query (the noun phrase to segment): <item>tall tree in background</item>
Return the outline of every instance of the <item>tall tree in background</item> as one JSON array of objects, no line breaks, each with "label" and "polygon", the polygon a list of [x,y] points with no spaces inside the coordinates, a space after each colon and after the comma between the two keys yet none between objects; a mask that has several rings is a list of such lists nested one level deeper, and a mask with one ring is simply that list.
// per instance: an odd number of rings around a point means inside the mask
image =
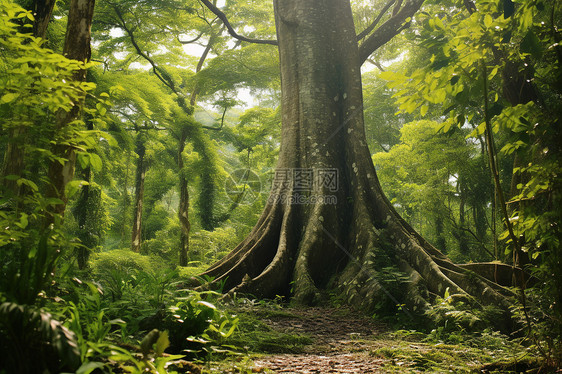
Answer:
[{"label": "tall tree in background", "polygon": [[[396,212],[381,190],[365,139],[360,67],[371,53],[397,35],[422,4],[420,0],[398,2],[390,17],[375,30],[376,21],[358,36],[355,30],[349,1],[333,0],[284,1],[274,0],[274,8],[281,68],[282,94],[282,142],[275,180],[267,206],[252,232],[239,246],[205,273],[225,283],[227,290],[252,293],[258,296],[271,296],[288,293],[291,286],[295,300],[308,303],[317,299],[325,287],[335,288],[351,303],[371,307],[388,293],[384,286],[378,281],[381,270],[396,263],[410,277],[403,301],[415,308],[424,308],[431,294],[443,295],[446,291],[463,295],[475,295],[483,302],[501,305],[503,301],[496,285],[484,279],[471,277],[415,232]],[[303,171],[312,175],[308,191],[302,191]],[[328,176],[337,178],[337,185],[332,183]],[[328,203],[322,198],[333,197]]]},{"label": "tall tree in background", "polygon": [[133,219],[131,242],[131,249],[135,252],[140,252],[142,240],[142,218],[143,214],[144,192],[145,178],[148,167],[148,163],[146,159],[146,136],[141,130],[137,134],[135,151],[137,155],[135,185],[135,197]]}]

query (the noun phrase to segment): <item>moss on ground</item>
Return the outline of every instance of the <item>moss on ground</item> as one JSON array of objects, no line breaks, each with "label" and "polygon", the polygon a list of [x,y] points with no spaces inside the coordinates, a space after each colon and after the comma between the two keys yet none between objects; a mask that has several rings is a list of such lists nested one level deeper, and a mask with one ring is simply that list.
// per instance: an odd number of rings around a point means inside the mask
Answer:
[{"label": "moss on ground", "polygon": [[240,347],[244,347],[247,352],[252,353],[300,353],[304,351],[305,346],[312,344],[313,340],[304,334],[287,333],[274,330],[263,321],[264,318],[270,319],[289,318],[298,318],[293,314],[283,311],[267,309],[258,309],[251,312],[238,312],[239,322],[238,331],[231,341],[231,344]]}]

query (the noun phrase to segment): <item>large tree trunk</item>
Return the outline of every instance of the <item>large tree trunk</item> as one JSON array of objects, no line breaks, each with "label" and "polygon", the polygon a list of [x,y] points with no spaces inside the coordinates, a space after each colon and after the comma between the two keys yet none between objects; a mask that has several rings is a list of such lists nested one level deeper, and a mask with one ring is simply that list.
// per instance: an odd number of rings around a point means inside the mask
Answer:
[{"label": "large tree trunk", "polygon": [[[262,298],[291,293],[297,301],[308,303],[318,300],[323,289],[335,289],[350,303],[371,309],[383,296],[417,309],[425,307],[433,295],[443,295],[448,288],[451,294],[474,295],[486,303],[502,303],[503,299],[492,282],[466,275],[466,271],[455,265],[414,231],[396,212],[381,190],[366,142],[363,120],[363,105],[360,67],[363,60],[360,56],[349,2],[338,0],[278,0],[274,2],[280,56],[282,91],[282,142],[275,180],[269,200],[260,219],[248,237],[228,255],[205,272],[217,281],[224,280],[226,289],[232,292],[248,292]],[[391,294],[377,279],[380,270],[392,265],[409,276],[411,281],[402,294]],[[313,183],[306,186],[306,173],[312,173]],[[337,177],[337,184],[332,184],[330,177]]]}]

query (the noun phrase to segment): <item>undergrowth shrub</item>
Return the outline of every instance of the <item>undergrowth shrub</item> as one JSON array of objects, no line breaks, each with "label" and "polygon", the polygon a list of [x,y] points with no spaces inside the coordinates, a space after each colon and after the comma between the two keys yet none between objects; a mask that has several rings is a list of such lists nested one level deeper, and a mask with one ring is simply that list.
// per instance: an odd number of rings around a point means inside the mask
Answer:
[{"label": "undergrowth shrub", "polygon": [[76,334],[64,326],[47,311],[27,305],[21,305],[16,303],[6,302],[0,305],[0,354],[2,358],[1,368],[7,373],[30,373],[74,371],[80,366],[81,360],[80,351]]},{"label": "undergrowth shrub", "polygon": [[164,322],[164,328],[170,332],[171,351],[183,351],[189,353],[194,357],[207,357],[216,352],[227,353],[232,353],[236,351],[235,347],[226,344],[238,327],[239,318],[217,307],[212,301],[221,294],[211,291],[198,292],[190,290],[180,290],[184,295],[177,298],[176,303],[168,308],[168,313]]},{"label": "undergrowth shrub", "polygon": [[467,333],[481,332],[492,327],[500,329],[505,325],[505,316],[503,311],[497,307],[489,305],[489,306],[474,305],[472,300],[463,295],[449,293],[448,287],[443,298],[437,297],[435,301],[426,312],[426,316],[435,323],[435,327],[428,336],[429,339],[440,341],[446,341],[452,343],[458,343],[461,335]]},{"label": "undergrowth shrub", "polygon": [[91,262],[93,279],[100,285],[104,296],[102,301],[107,308],[107,315],[112,319],[120,318],[127,323],[122,328],[123,339],[135,335],[144,330],[149,330],[153,328],[151,320],[162,318],[167,306],[173,298],[179,275],[177,270],[166,267],[158,257],[147,256],[127,250],[115,250],[107,252],[103,252],[96,255]]},{"label": "undergrowth shrub", "polygon": [[91,262],[93,274],[97,276],[102,276],[108,271],[116,270],[122,272],[129,272],[133,270],[141,270],[147,272],[152,272],[157,268],[157,264],[153,258],[132,251],[128,249],[119,249],[95,254]]}]

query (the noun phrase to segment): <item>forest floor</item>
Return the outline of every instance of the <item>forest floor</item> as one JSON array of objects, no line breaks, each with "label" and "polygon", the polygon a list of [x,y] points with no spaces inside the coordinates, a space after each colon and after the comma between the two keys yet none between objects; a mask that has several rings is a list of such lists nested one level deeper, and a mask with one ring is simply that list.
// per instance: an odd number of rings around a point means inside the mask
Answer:
[{"label": "forest floor", "polygon": [[[394,330],[380,322],[346,308],[278,308],[253,306],[239,309],[241,335],[236,345],[245,347],[249,353],[236,359],[213,363],[203,370],[208,373],[358,373],[379,373],[464,372],[497,373],[527,371],[528,365],[513,366],[513,362],[529,359],[522,347],[497,333],[488,332],[474,335],[464,335],[460,341],[451,342],[451,334],[446,334],[443,341],[436,339],[435,331],[430,335],[411,330]],[[497,362],[510,362],[509,366],[498,365]]]}]

